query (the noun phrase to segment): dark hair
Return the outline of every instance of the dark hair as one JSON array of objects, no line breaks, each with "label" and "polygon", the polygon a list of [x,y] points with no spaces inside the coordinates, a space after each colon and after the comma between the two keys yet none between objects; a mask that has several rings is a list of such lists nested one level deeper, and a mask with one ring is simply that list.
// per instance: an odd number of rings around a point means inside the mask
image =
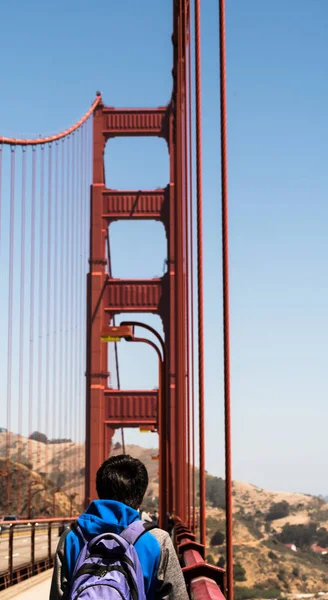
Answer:
[{"label": "dark hair", "polygon": [[148,474],[145,466],[141,461],[128,455],[122,455],[113,456],[106,460],[99,469],[96,476],[96,486],[99,499],[115,500],[123,503],[135,509],[139,508],[144,497],[148,484]]}]

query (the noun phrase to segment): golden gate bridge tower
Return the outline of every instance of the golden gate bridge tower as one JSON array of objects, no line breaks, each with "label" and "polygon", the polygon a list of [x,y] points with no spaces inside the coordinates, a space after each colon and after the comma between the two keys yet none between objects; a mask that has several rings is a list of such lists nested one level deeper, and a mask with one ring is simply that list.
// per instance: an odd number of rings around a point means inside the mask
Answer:
[{"label": "golden gate bridge tower", "polygon": [[[169,515],[175,522],[174,537],[191,597],[196,599],[222,598],[224,593],[233,600],[232,503],[230,416],[228,229],[225,44],[225,2],[219,1],[221,123],[222,238],[226,500],[226,571],[206,563],[206,514],[203,267],[201,57],[201,0],[172,0],[172,91],[169,103],[160,107],[124,108],[107,106],[99,92],[89,111],[73,126],[60,134],[36,139],[0,138],[0,209],[4,189],[9,199],[7,221],[8,320],[7,351],[7,428],[4,433],[7,453],[0,466],[5,487],[7,512],[27,515],[17,523],[31,526],[31,570],[15,565],[13,557],[15,522],[10,529],[8,571],[0,576],[0,587],[5,587],[37,571],[52,565],[52,528],[56,522],[56,503],[63,486],[70,490],[70,513],[77,494],[86,506],[96,497],[95,472],[110,453],[113,435],[117,429],[134,427],[159,432],[159,519],[161,527],[166,528]],[[110,138],[158,136],[166,142],[169,159],[169,178],[163,189],[113,189],[106,186],[104,162],[105,147]],[[118,220],[155,220],[162,223],[166,236],[166,271],[163,276],[150,279],[120,279],[113,277],[111,262],[111,225]],[[159,380],[157,389],[144,390],[113,388],[108,381],[114,366],[109,360],[108,343],[122,340],[150,345],[158,356]],[[75,482],[82,471],[79,459],[68,460],[69,481],[59,480],[55,443],[68,443],[84,429],[73,418],[81,413],[85,419],[85,489],[78,491]],[[24,473],[16,469],[13,456],[18,463],[38,464],[51,490],[51,517],[33,519],[31,500],[36,493],[33,476],[24,484]],[[38,562],[35,551],[35,532],[40,521],[48,527],[48,556]],[[17,386],[18,433],[24,430],[24,420],[31,434],[35,423],[38,431],[28,437],[26,452],[21,436],[13,441],[12,431],[14,392]],[[164,338],[143,320],[147,313],[157,314],[163,323]],[[44,449],[34,452],[33,442],[44,442]],[[86,402],[83,392],[81,374],[86,381]],[[196,448],[196,411],[197,415],[199,449]],[[20,296],[15,301],[15,290],[19,279]],[[128,320],[129,313],[138,313],[138,320]],[[23,341],[15,354],[15,338]],[[17,355],[17,379],[13,374]],[[196,449],[199,455],[199,466],[196,470]],[[72,522],[72,514],[60,520]],[[91,171],[91,194],[87,174]],[[40,441],[42,428],[48,433]],[[21,253],[17,259],[17,239]]]}]

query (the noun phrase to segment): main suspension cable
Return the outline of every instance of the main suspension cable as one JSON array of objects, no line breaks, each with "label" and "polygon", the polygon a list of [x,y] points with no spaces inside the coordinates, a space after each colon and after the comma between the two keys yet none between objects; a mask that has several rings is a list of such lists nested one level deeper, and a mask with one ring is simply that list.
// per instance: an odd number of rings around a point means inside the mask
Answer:
[{"label": "main suspension cable", "polygon": [[88,119],[102,100],[100,93],[97,93],[97,96],[89,110],[85,114],[79,121],[69,128],[58,134],[51,136],[43,137],[32,139],[9,138],[9,137],[0,136],[0,144],[12,145],[15,146],[19,145],[26,146],[30,146],[43,145],[57,141],[68,136],[81,127]]}]

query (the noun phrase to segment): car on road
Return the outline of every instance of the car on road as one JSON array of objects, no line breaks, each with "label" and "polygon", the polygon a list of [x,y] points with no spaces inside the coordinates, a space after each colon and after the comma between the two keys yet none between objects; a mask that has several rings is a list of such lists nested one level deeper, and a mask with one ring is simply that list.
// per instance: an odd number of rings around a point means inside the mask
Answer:
[{"label": "car on road", "polygon": [[[0,518],[0,521],[7,522],[7,521],[9,522],[18,521],[18,517],[15,515],[4,515],[4,516]],[[1,532],[2,531],[8,529],[11,527],[11,523],[7,524],[9,525],[4,525],[0,526],[0,534]]]}]

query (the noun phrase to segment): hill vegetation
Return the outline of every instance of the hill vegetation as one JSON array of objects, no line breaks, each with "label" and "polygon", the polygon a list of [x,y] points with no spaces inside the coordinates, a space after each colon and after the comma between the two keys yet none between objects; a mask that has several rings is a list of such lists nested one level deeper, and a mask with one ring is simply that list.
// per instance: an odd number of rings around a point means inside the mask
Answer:
[{"label": "hill vegetation", "polygon": [[[299,593],[319,593],[328,591],[328,554],[313,550],[312,546],[328,548],[328,506],[324,498],[301,494],[268,491],[247,483],[233,482],[233,505],[234,571],[236,600],[250,600],[254,598],[284,598]],[[5,514],[8,481],[6,473],[10,473],[9,482],[13,504],[9,510],[22,518],[26,516],[28,499],[30,494],[33,516],[52,516],[55,505],[56,516],[63,516],[82,509],[84,468],[84,445],[75,443],[70,440],[48,440],[36,432],[28,440],[12,433],[10,437],[11,455],[10,464],[6,459],[6,434],[0,432],[0,514]],[[206,485],[207,505],[207,560],[214,565],[225,567],[225,483],[223,479],[207,475]],[[127,446],[126,451],[144,462],[149,472],[150,483],[143,508],[151,510],[158,506],[158,470],[157,451],[134,446]],[[122,453],[122,447],[118,442],[112,450],[112,454]]]}]

